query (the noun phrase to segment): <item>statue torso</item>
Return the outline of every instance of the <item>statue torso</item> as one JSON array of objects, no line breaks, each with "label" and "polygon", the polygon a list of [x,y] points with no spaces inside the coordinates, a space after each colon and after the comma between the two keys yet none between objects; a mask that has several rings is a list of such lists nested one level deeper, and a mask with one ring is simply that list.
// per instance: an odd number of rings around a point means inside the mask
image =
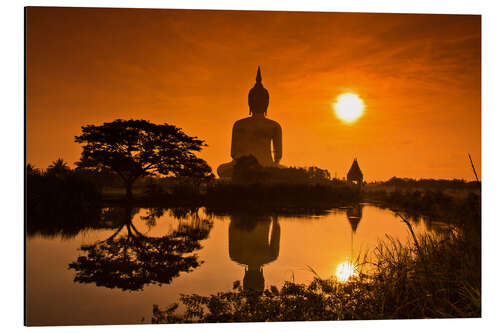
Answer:
[{"label": "statue torso", "polygon": [[264,166],[268,166],[273,165],[273,157],[271,147],[271,141],[277,139],[277,135],[281,136],[281,127],[277,122],[263,117],[249,117],[237,121],[233,126],[232,149],[233,158],[236,158],[247,155],[252,155],[257,158],[260,164]]},{"label": "statue torso", "polygon": [[229,253],[231,260],[246,265],[253,267],[259,267],[269,263],[277,259],[279,252],[279,248],[280,228],[278,224],[273,224],[270,217],[268,217],[252,220],[253,218],[232,216],[229,228]]}]

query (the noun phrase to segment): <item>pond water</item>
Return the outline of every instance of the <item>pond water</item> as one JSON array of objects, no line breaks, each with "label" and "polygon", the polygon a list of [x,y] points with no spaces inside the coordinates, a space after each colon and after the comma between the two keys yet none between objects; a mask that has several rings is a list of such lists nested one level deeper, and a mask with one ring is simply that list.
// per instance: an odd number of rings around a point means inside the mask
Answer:
[{"label": "pond water", "polygon": [[[180,294],[197,294],[204,295],[231,290],[234,282],[239,280],[245,288],[260,289],[273,285],[281,286],[285,280],[307,283],[314,278],[313,269],[321,278],[336,277],[342,280],[351,274],[350,263],[359,255],[373,250],[379,241],[391,237],[406,243],[410,236],[408,229],[393,212],[370,205],[362,205],[348,209],[334,209],[315,213],[278,215],[274,214],[234,213],[223,215],[209,213],[203,208],[186,212],[144,208],[128,210],[112,208],[104,210],[101,228],[84,230],[72,236],[54,235],[35,233],[28,237],[26,251],[26,299],[27,325],[67,325],[132,324],[150,321],[153,303],[163,307],[178,301]],[[422,233],[434,229],[435,225],[423,221],[414,224],[415,233]]]}]

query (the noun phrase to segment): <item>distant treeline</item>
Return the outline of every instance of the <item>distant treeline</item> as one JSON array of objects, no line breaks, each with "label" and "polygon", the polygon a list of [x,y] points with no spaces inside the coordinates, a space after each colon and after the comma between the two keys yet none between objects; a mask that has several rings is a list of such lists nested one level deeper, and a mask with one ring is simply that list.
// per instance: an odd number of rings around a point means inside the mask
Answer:
[{"label": "distant treeline", "polygon": [[463,196],[450,195],[441,190],[417,190],[408,188],[404,190],[397,189],[393,191],[386,191],[382,190],[365,192],[362,197],[368,201],[392,210],[404,212],[409,216],[416,216],[414,217],[426,216],[436,220],[446,221],[462,228],[466,227],[470,227],[481,231],[481,195],[470,191]]},{"label": "distant treeline", "polygon": [[[480,183],[461,180],[410,179],[394,177],[385,182],[371,183],[364,187],[350,185],[343,180],[332,178],[328,171],[317,167],[300,168],[296,167],[282,168],[261,167],[251,156],[246,159],[240,159],[235,167],[232,180],[208,179],[199,179],[187,177],[157,177],[149,176],[138,179],[134,188],[134,204],[146,206],[202,206],[209,206],[218,209],[254,207],[261,209],[265,207],[305,207],[328,208],[347,205],[362,201],[375,201],[390,208],[414,212],[431,216],[442,216],[441,211],[461,211],[462,206],[480,205]],[[27,200],[28,216],[53,216],[57,218],[74,215],[81,216],[102,205],[119,204],[125,201],[125,192],[122,182],[115,173],[104,170],[100,172],[77,168],[71,170],[64,161],[59,159],[43,171],[27,164]],[[446,189],[459,190],[474,190],[475,196],[471,194],[465,199],[455,200],[445,193]]]},{"label": "distant treeline", "polygon": [[474,181],[469,182],[462,179],[454,179],[450,180],[442,179],[417,179],[392,177],[388,180],[383,182],[374,182],[378,184],[399,187],[403,188],[406,187],[412,187],[442,189],[467,189],[465,188],[474,189],[480,187],[480,182]]},{"label": "distant treeline", "polygon": [[202,180],[186,177],[141,177],[134,189],[134,199],[132,203],[127,201],[121,180],[112,172],[98,172],[78,168],[72,169],[61,159],[57,159],[45,171],[28,164],[26,168],[26,189],[27,231],[29,235],[41,234],[48,235],[59,234],[70,237],[87,228],[103,228],[100,214],[102,207],[130,204],[146,207],[193,207],[206,206],[209,211],[224,215],[234,210],[263,211],[268,213],[295,214],[299,210],[304,213],[349,204],[360,200],[360,190],[337,181],[331,180],[328,171],[316,167],[304,168],[288,168],[278,169],[266,168],[264,181],[269,175],[273,182],[249,181],[234,182],[209,179]]},{"label": "distant treeline", "polygon": [[83,229],[96,227],[92,221],[97,221],[100,212],[101,192],[99,187],[92,176],[84,172],[72,170],[61,160],[56,160],[47,170],[43,171],[28,165],[26,175],[26,186],[27,232],[29,236],[38,233],[46,235],[61,234],[68,237],[75,235]]}]

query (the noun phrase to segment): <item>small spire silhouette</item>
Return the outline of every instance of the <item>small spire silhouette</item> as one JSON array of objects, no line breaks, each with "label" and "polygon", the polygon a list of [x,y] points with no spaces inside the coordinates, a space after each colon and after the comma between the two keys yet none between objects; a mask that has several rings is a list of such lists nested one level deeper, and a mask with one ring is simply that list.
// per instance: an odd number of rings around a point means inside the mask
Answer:
[{"label": "small spire silhouette", "polygon": [[356,157],[353,162],[352,165],[347,174],[347,180],[350,184],[351,183],[355,180],[358,184],[362,184],[363,178],[363,173],[362,173],[360,168]]},{"label": "small spire silhouette", "polygon": [[256,81],[258,84],[262,82],[262,80],[260,66],[258,66],[257,76],[256,77]]}]

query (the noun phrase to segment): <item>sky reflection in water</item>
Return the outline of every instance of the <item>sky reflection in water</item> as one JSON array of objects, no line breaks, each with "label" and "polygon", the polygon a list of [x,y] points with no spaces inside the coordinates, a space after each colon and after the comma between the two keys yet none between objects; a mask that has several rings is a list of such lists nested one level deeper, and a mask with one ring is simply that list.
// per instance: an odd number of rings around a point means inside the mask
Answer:
[{"label": "sky reflection in water", "polygon": [[[280,286],[285,279],[300,282],[310,282],[316,274],[323,278],[336,276],[340,280],[346,280],[357,271],[352,263],[357,256],[371,250],[388,235],[397,240],[407,241],[409,236],[407,228],[391,211],[369,206],[363,206],[345,210],[331,210],[324,215],[290,216],[234,214],[230,216],[206,216],[203,209],[199,209],[197,215],[190,215],[180,219],[174,217],[172,212],[166,211],[162,215],[149,209],[134,209],[130,227],[120,229],[120,222],[110,221],[107,229],[82,231],[74,238],[35,235],[27,238],[27,317],[29,325],[125,324],[141,322],[142,317],[148,322],[153,304],[165,305],[178,301],[180,293],[189,294],[196,293],[205,295],[231,289],[234,281],[240,280],[246,288],[259,289],[273,285]],[[148,256],[160,260],[169,260],[168,264],[160,267],[155,266],[155,274],[137,271],[135,265],[130,270],[135,288],[125,288],[131,283],[102,283],[102,272],[85,266],[86,281],[74,282],[77,271],[68,265],[77,262],[80,256],[87,256],[89,252],[80,250],[83,245],[102,244],[109,239],[124,239],[125,244],[145,244],[146,240],[153,239],[151,251],[140,251],[133,254],[121,249],[120,255],[129,256],[127,260],[136,260],[138,256],[147,261]],[[184,247],[182,240],[175,245],[163,243],[165,235],[173,239],[189,239],[191,247]],[[182,257],[196,257],[196,263],[190,259],[179,261],[187,265],[177,265],[170,253],[174,250]],[[417,233],[422,233],[430,227],[429,223],[420,222],[413,226]],[[143,235],[139,242],[126,238],[129,231],[136,235]],[[107,255],[115,250],[111,247],[106,247]],[[115,279],[125,278],[122,271]],[[104,258],[94,255],[89,258]],[[172,266],[177,270],[172,275]],[[193,229],[196,235],[193,242]]]}]

